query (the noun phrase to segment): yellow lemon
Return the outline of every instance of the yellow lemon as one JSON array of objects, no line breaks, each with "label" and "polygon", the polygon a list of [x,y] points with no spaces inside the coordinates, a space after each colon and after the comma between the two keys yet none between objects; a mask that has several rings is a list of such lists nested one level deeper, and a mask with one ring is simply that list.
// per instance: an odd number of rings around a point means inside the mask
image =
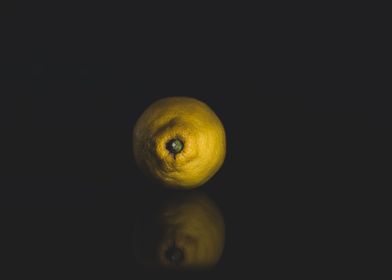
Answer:
[{"label": "yellow lemon", "polygon": [[172,188],[185,189],[195,188],[203,184],[213,176],[221,166],[225,158],[226,144],[225,130],[217,115],[204,103],[196,99],[188,97],[169,97],[158,100],[148,107],[138,119],[133,132],[133,150],[136,161],[139,166],[154,178],[165,185]]},{"label": "yellow lemon", "polygon": [[133,246],[134,255],[139,262],[147,266],[153,267],[181,269],[207,269],[212,267],[217,264],[221,257],[224,248],[225,238],[225,227],[223,217],[217,205],[206,195],[202,193],[193,191],[185,193],[177,194],[168,198],[154,215],[150,216],[148,220],[140,223],[136,228],[134,235]]}]

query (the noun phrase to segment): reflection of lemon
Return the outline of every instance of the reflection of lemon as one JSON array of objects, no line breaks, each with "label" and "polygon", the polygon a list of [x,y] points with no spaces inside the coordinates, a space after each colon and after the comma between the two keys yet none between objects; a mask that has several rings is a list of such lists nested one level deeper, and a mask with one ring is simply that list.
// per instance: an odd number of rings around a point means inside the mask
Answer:
[{"label": "reflection of lemon", "polygon": [[193,98],[185,97],[170,97],[159,100],[146,109],[137,122],[133,134],[133,148],[136,161],[141,168],[146,171],[165,185],[174,188],[183,188],[188,189],[197,187],[203,184],[215,174],[224,161],[226,145],[225,132],[222,123],[216,115],[206,104]]},{"label": "reflection of lemon", "polygon": [[163,268],[196,269],[205,269],[210,268],[216,264],[219,260],[223,251],[225,236],[225,228],[223,218],[220,211],[216,205],[209,197],[204,194],[192,191],[191,193],[182,193],[170,198],[159,210],[157,215],[150,217],[149,221],[138,227],[134,237],[134,249],[135,255],[141,263],[152,266],[157,266]]}]

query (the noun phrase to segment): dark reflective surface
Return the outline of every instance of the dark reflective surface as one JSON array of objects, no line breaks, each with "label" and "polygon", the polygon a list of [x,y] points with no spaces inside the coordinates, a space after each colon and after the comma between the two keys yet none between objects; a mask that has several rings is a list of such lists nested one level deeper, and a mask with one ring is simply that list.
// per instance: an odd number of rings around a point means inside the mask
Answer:
[{"label": "dark reflective surface", "polygon": [[[132,236],[141,213],[151,213],[169,193],[165,189],[150,182],[137,168],[132,156],[132,129],[139,115],[154,101],[165,96],[188,95],[206,102],[219,116],[227,132],[227,157],[220,171],[199,190],[207,194],[221,210],[226,228],[225,247],[220,260],[209,273],[213,275],[243,278],[249,274],[268,279],[310,275],[314,280],[327,273],[334,277],[341,268],[354,271],[363,252],[364,232],[369,229],[364,220],[376,217],[368,215],[373,197],[369,194],[378,186],[382,186],[381,173],[389,170],[380,162],[391,142],[385,127],[390,112],[388,102],[381,102],[381,110],[360,93],[376,92],[374,84],[358,76],[348,66],[361,64],[360,56],[354,56],[351,47],[341,54],[341,41],[329,38],[311,21],[297,28],[290,19],[282,20],[274,15],[258,30],[230,28],[226,31],[208,28],[200,32],[197,38],[186,28],[179,33],[166,34],[173,29],[156,24],[147,32],[138,30],[135,35],[129,29],[134,23],[87,22],[70,26],[67,21],[28,23],[13,19],[3,26],[20,29],[9,31],[13,39],[2,39],[3,44],[14,43],[5,54],[10,57],[10,63],[0,63],[0,114],[1,132],[0,205],[5,217],[0,220],[1,251],[5,258],[1,268],[12,267],[12,273],[26,272],[32,275],[50,274],[54,280],[67,273],[72,279],[77,271],[87,279],[106,274],[108,279],[133,278],[140,274],[147,276],[156,272],[139,265],[132,251]],[[174,250],[166,253],[176,261],[181,261],[181,254]],[[145,26],[151,21],[143,18],[139,25]],[[180,38],[181,44],[173,43],[174,38]],[[189,35],[186,40],[177,34]],[[132,41],[128,46],[122,39]],[[260,39],[262,45],[254,45]],[[159,270],[158,275],[167,275]]]},{"label": "dark reflective surface", "polygon": [[170,194],[162,196],[157,205],[150,205],[148,203],[137,219],[133,236],[133,252],[135,257],[139,263],[147,268],[150,267],[164,269],[187,270],[206,270],[211,269],[219,262],[224,248],[225,238],[225,226],[223,217],[221,211],[214,201],[204,192],[192,190],[186,191],[168,191]]}]

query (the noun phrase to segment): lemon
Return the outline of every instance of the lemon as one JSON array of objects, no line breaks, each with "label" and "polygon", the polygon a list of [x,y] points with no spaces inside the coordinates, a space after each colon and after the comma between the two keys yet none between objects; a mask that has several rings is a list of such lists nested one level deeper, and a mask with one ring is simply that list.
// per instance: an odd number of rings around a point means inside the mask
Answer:
[{"label": "lemon", "polygon": [[156,101],[145,110],[136,122],[133,133],[133,150],[135,159],[140,168],[164,185],[172,188],[183,189],[191,189],[200,186],[210,179],[219,169],[223,163],[226,151],[226,138],[224,128],[220,120],[210,107],[195,98],[185,97],[168,97]]},{"label": "lemon", "polygon": [[219,261],[223,253],[225,240],[225,226],[222,214],[215,202],[205,194],[195,191],[171,195],[163,204],[154,215],[150,216],[148,220],[141,222],[135,228],[133,240],[133,250],[135,258],[142,264],[146,266],[173,269],[207,269],[216,265]]}]

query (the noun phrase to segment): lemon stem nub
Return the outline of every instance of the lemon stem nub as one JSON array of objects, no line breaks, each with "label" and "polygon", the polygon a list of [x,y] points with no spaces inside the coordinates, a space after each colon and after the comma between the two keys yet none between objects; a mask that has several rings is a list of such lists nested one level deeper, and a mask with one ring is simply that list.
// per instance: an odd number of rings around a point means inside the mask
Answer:
[{"label": "lemon stem nub", "polygon": [[171,153],[175,155],[179,153],[183,150],[183,147],[184,145],[182,141],[176,138],[168,141],[166,145],[166,149]]},{"label": "lemon stem nub", "polygon": [[182,251],[173,244],[173,245],[169,247],[165,253],[165,257],[171,262],[177,265],[183,261],[184,257],[184,255]]}]

